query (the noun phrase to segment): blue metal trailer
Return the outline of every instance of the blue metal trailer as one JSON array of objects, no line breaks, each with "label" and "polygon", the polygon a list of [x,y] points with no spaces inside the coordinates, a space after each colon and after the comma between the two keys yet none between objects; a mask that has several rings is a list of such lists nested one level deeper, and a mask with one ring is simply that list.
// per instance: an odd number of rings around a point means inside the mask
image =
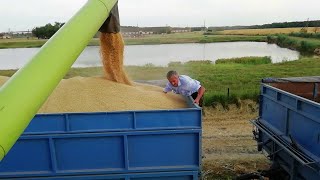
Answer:
[{"label": "blue metal trailer", "polygon": [[189,108],[184,109],[139,111],[107,112],[77,113],[49,114],[37,114],[23,134],[7,155],[0,163],[0,179],[114,179],[133,180],[152,179],[195,180],[199,178],[201,166],[201,147],[202,117],[201,108],[195,105],[188,98]]},{"label": "blue metal trailer", "polygon": [[268,156],[273,163],[273,167],[279,167],[285,171],[290,179],[316,180],[320,180],[320,104],[319,89],[320,77],[302,77],[300,78],[280,78],[282,79],[270,78],[264,79],[261,88],[259,116],[256,120],[252,121],[255,127],[254,136],[258,143],[258,150],[267,152]]}]

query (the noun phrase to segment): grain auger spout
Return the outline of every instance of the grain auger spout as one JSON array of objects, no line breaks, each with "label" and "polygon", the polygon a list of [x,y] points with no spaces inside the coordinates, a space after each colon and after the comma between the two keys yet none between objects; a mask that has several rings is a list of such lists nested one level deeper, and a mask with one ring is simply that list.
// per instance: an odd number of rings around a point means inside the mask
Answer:
[{"label": "grain auger spout", "polygon": [[120,28],[117,4],[117,0],[88,0],[86,4],[51,38],[42,46],[40,50],[35,56],[31,58],[27,64],[16,72],[0,89],[0,160],[2,160],[20,136],[51,93],[63,78],[86,46],[99,29],[103,32],[119,32]]},{"label": "grain auger spout", "polygon": [[100,28],[99,31],[103,33],[119,33],[120,31],[120,24],[118,6],[118,1],[111,10],[109,16]]}]

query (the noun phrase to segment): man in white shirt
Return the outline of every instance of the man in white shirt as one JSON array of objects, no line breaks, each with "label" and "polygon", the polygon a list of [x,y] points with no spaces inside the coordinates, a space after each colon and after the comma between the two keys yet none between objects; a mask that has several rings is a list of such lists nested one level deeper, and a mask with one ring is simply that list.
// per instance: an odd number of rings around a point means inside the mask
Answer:
[{"label": "man in white shirt", "polygon": [[190,96],[194,99],[194,103],[198,104],[201,108],[203,104],[203,97],[205,90],[205,89],[200,83],[200,82],[185,75],[180,75],[175,71],[169,71],[167,74],[167,78],[169,82],[167,84],[163,91],[166,93],[172,91],[177,94],[181,94],[185,96]]}]

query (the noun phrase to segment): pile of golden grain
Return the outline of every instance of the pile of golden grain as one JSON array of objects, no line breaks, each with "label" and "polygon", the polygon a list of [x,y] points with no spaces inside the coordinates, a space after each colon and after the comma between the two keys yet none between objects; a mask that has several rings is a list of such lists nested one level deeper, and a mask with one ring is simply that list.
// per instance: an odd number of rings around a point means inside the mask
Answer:
[{"label": "pile of golden grain", "polygon": [[[183,108],[187,106],[183,97],[171,93],[165,95],[160,87],[135,83],[131,86],[114,82],[101,77],[74,77],[74,78],[62,80],[38,112],[44,113],[67,112],[87,112],[110,111],[135,110],[166,109]],[[0,76],[0,86],[9,78],[7,77]]]}]

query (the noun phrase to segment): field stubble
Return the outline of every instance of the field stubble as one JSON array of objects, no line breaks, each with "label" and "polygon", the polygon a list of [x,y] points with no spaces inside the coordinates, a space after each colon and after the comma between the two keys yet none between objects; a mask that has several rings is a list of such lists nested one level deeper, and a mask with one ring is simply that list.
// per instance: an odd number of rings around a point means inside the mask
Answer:
[{"label": "field stubble", "polygon": [[[240,108],[230,104],[229,110],[225,110],[222,106],[217,106],[216,108],[208,107],[204,107],[205,115],[203,121],[202,151],[203,155],[203,167],[204,179],[227,179],[243,173],[254,172],[260,169],[264,169],[268,168],[269,163],[266,157],[262,153],[257,151],[256,141],[253,140],[252,130],[254,126],[248,121],[257,117],[258,106],[255,102],[248,100],[243,100],[241,104]],[[256,111],[251,111],[253,107]]]}]

